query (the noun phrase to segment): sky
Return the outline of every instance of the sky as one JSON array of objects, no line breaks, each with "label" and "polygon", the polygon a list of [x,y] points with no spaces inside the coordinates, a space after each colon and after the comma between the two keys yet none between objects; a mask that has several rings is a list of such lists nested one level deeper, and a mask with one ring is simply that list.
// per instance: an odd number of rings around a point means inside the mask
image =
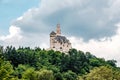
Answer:
[{"label": "sky", "polygon": [[85,52],[90,52],[96,56],[102,58],[109,59],[113,59],[117,60],[117,65],[120,66],[120,57],[119,59],[120,53],[120,42],[119,44],[120,38],[120,0],[34,0],[30,1],[26,0],[18,0],[20,1],[12,0],[0,0],[0,45],[5,46],[12,45],[16,47],[23,46],[38,47],[45,48],[45,49],[49,48],[49,35],[51,31],[56,30],[56,25],[59,23],[61,26],[62,35],[64,35],[69,39],[72,44],[72,47]]}]

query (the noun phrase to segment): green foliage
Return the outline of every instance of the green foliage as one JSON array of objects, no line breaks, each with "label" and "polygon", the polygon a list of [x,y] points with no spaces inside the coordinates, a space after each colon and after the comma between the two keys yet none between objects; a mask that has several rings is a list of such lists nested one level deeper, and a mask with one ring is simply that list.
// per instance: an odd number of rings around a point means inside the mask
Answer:
[{"label": "green foliage", "polygon": [[62,64],[61,62],[62,66],[61,64],[62,71],[66,71],[71,70],[76,73],[83,74],[84,74],[89,71],[89,61],[86,57],[84,53],[82,51],[78,51],[75,49],[71,49],[68,53],[68,55],[63,55],[62,58]]},{"label": "green foliage", "polygon": [[[90,71],[90,73],[85,76],[85,80],[119,80],[120,78],[120,71],[115,71],[111,68],[113,67],[102,66],[101,67],[97,67]],[[115,68],[115,70],[116,70],[116,69]]]},{"label": "green foliage", "polygon": [[11,47],[8,46],[5,50],[3,54],[3,55],[7,60],[11,61],[12,64],[16,67],[20,64],[28,64],[32,66],[33,65],[35,65],[36,61],[37,61],[35,55],[34,51],[28,47],[29,48],[20,48],[17,50],[16,51],[15,47],[9,46]]},{"label": "green foliage", "polygon": [[1,47],[0,45],[0,59],[2,57],[3,49],[2,45]]},{"label": "green foliage", "polygon": [[116,67],[116,62],[118,61],[114,60],[108,60],[107,63],[112,66]]},{"label": "green foliage", "polygon": [[36,80],[54,80],[54,76],[52,71],[50,70],[39,70],[41,71],[36,71]]},{"label": "green foliage", "polygon": [[38,80],[36,78],[36,74],[34,70],[34,68],[29,68],[23,72],[22,77],[23,79],[28,80]]},{"label": "green foliage", "polygon": [[13,78],[12,74],[13,72],[13,68],[11,64],[9,63],[11,62],[5,61],[4,60],[0,58],[0,80],[7,80]]},{"label": "green foliage", "polygon": [[29,65],[24,65],[20,64],[20,66],[19,64],[17,68],[15,68],[14,75],[18,77],[20,79],[22,79],[24,73],[25,74],[27,71],[28,73],[30,68],[30,70],[33,69],[34,71],[34,68],[27,66]]},{"label": "green foliage", "polygon": [[63,73],[58,72],[56,73],[54,73],[55,80],[63,80],[64,78],[62,74]]},{"label": "green foliage", "polygon": [[78,76],[77,80],[85,80],[82,76]]},{"label": "green foliage", "polygon": [[29,47],[24,47],[26,48],[20,47],[17,50],[15,47],[9,46],[4,49],[3,47],[0,47],[0,80],[6,79],[7,80],[8,80],[9,77],[9,80],[112,80],[119,80],[120,78],[120,68],[116,66],[116,61],[114,60],[107,60],[106,62],[104,58],[98,58],[90,53],[91,52],[87,52],[85,53],[81,51],[77,51],[76,49],[72,49],[67,53],[62,53],[58,51],[49,50],[49,51],[43,49],[43,50],[38,47],[32,49]]},{"label": "green foliage", "polygon": [[86,80],[112,80],[112,69],[107,68],[107,67],[102,66],[98,68],[94,68],[92,71],[91,69],[90,73],[86,76]]},{"label": "green foliage", "polygon": [[113,67],[112,69],[113,71],[113,79],[115,80],[119,80],[120,78],[120,68]]},{"label": "green foliage", "polygon": [[65,79],[66,80],[77,80],[77,74],[71,71],[70,71],[63,73],[63,75]]},{"label": "green foliage", "polygon": [[91,66],[96,67],[102,66],[102,64],[100,60],[100,59],[95,58],[91,58],[90,61]]}]

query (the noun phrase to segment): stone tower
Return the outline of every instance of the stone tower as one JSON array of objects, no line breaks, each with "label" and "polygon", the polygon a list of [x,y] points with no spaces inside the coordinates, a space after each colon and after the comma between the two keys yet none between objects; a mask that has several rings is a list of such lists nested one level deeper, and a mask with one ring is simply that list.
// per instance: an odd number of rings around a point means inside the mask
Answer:
[{"label": "stone tower", "polygon": [[56,33],[57,35],[61,35],[61,33],[60,24],[57,24]]},{"label": "stone tower", "polygon": [[73,48],[71,46],[71,45],[70,41],[64,36],[61,36],[61,33],[60,24],[57,24],[56,32],[52,31],[50,34],[50,49],[57,51],[64,52],[65,52],[65,53],[69,51],[69,49]]}]

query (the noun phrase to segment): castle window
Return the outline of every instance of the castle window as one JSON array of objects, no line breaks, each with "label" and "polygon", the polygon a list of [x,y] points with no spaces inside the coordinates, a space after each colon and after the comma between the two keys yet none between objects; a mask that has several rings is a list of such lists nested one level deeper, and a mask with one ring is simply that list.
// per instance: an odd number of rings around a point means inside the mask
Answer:
[{"label": "castle window", "polygon": [[52,47],[55,48],[55,46]]},{"label": "castle window", "polygon": [[55,40],[53,43],[57,43]]},{"label": "castle window", "polygon": [[62,49],[62,47],[59,48]]}]

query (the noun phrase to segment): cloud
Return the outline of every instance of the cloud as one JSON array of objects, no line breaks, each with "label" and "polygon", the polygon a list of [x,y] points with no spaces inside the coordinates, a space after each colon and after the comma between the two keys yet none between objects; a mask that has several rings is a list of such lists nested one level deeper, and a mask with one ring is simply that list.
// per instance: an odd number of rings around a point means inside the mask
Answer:
[{"label": "cloud", "polygon": [[[14,25],[10,26],[9,30],[9,34],[5,36],[0,36],[0,43],[2,40],[3,45],[14,45],[20,43],[19,42],[22,38],[21,32],[22,33],[19,27],[13,26]],[[19,45],[20,45],[21,44],[19,44]]]},{"label": "cloud", "polygon": [[119,50],[120,46],[119,42],[120,38],[120,26],[118,23],[117,27],[118,25],[118,29],[117,32],[116,30],[117,34],[111,37],[105,37],[100,39],[99,41],[94,39],[89,40],[89,42],[85,42],[84,43],[83,38],[71,37],[69,38],[72,43],[73,47],[79,50],[85,51],[88,52],[86,51],[90,52],[98,57],[104,58],[107,59],[113,59],[117,60],[118,63],[117,63],[120,67],[120,58],[117,56],[120,56],[120,48]]},{"label": "cloud", "polygon": [[41,0],[41,3],[39,7],[37,8],[30,9],[25,13],[24,14],[21,19],[14,21],[13,24],[20,27],[24,32],[29,33],[33,32],[34,33],[49,33],[50,30],[54,28],[57,23],[60,23],[63,28],[63,32],[70,32],[69,35],[72,35],[78,37],[83,37],[85,41],[87,41],[92,38],[94,39],[98,39],[104,37],[110,37],[116,34],[115,29],[116,31],[117,27],[113,25],[117,24],[120,19],[119,14],[120,13],[119,6],[120,1],[118,0],[115,1],[111,0],[102,0],[98,1],[94,0],[91,2],[91,0],[85,0],[87,1],[81,0],[66,0],[62,1],[58,0],[51,0],[49,1],[45,0]]},{"label": "cloud", "polygon": [[49,39],[48,35],[44,34],[37,34],[33,35],[35,34],[30,34],[24,35],[25,33],[26,32],[22,32],[20,28],[12,25],[13,26],[10,26],[9,30],[9,34],[8,35],[4,35],[0,36],[0,44],[4,46],[11,46],[11,45],[16,47],[16,48],[20,46],[28,47],[28,46],[32,48],[36,47],[47,48],[48,48],[49,44],[48,46],[49,42],[49,41],[48,37]]},{"label": "cloud", "polygon": [[0,40],[4,40],[11,39],[14,37],[17,37],[18,40],[22,38],[21,34],[20,36],[21,31],[20,28],[19,28],[15,26],[11,26],[9,29],[9,32],[10,34],[6,36],[2,36],[1,35]]}]

